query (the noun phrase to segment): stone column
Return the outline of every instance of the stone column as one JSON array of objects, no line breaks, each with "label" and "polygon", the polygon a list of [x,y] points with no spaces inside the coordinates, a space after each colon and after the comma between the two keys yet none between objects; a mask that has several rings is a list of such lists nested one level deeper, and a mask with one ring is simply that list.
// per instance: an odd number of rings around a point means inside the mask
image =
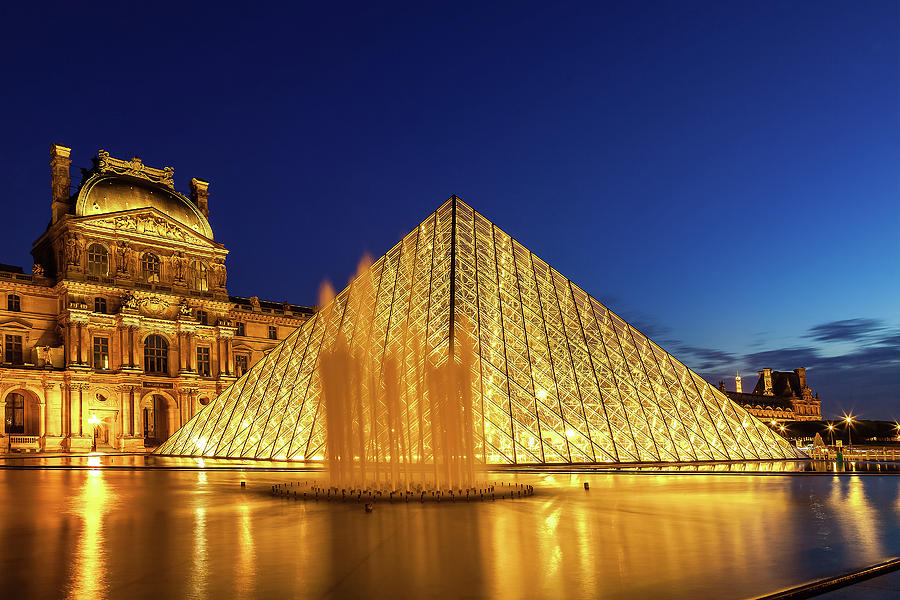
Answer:
[{"label": "stone column", "polygon": [[83,394],[84,384],[80,384],[78,387],[78,433],[79,437],[83,437],[84,433],[83,432],[83,411],[84,407],[83,398]]},{"label": "stone column", "polygon": [[144,368],[141,362],[142,356],[140,349],[140,337],[139,328],[136,326],[129,326],[130,342],[131,366],[137,368]]},{"label": "stone column", "polygon": [[232,344],[233,339],[229,337],[225,339],[225,366],[227,375],[232,375],[234,372],[234,364]]},{"label": "stone column", "polygon": [[46,401],[38,401],[39,415],[39,436],[43,439],[47,432],[47,418]]},{"label": "stone column", "polygon": [[92,332],[88,324],[82,324],[82,363],[91,365],[92,366],[96,366],[91,364],[93,362],[92,349]]},{"label": "stone column", "polygon": [[183,338],[183,332],[177,331],[175,335],[177,349],[178,355],[178,369],[179,373],[185,370],[185,356]]},{"label": "stone column", "polygon": [[194,334],[191,332],[189,332],[185,334],[186,336],[185,345],[186,349],[185,356],[186,361],[185,363],[187,371],[193,371],[192,365],[194,364]]},{"label": "stone column", "polygon": [[70,420],[69,421],[69,437],[80,436],[81,428],[81,417],[80,394],[81,396],[80,384],[70,384],[68,387],[68,399]]},{"label": "stone column", "polygon": [[136,405],[135,390],[135,386],[130,386],[129,393],[129,405],[131,409],[130,433],[132,436],[136,435],[136,431],[140,431],[139,422],[140,415]]},{"label": "stone column", "polygon": [[82,344],[83,340],[82,327],[82,323],[78,322],[76,325],[75,336],[76,334],[76,343],[77,351],[76,355],[78,364],[83,364],[83,351]]},{"label": "stone column", "polygon": [[61,436],[63,429],[63,420],[61,394],[59,386],[55,383],[48,382],[43,384],[44,394],[44,402],[46,403],[47,419],[46,429],[49,436]]},{"label": "stone column", "polygon": [[78,349],[76,324],[70,321],[67,325],[66,332],[66,344],[67,364],[70,365],[78,363],[77,347]]}]

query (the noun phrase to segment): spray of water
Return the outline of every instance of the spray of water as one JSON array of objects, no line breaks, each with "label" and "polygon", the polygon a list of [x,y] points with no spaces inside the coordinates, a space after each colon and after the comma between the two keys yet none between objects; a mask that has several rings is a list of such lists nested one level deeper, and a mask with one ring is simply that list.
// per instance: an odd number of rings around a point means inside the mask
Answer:
[{"label": "spray of water", "polygon": [[[474,485],[474,443],[471,369],[474,353],[470,344],[461,339],[441,352],[426,351],[425,332],[406,326],[398,337],[384,349],[373,337],[374,289],[368,259],[363,259],[352,286],[340,333],[320,355],[319,371],[326,417],[327,445],[327,465],[332,487],[343,489],[388,489],[397,491],[419,489],[467,489]],[[320,294],[320,306],[329,311],[335,292],[326,284]]]}]

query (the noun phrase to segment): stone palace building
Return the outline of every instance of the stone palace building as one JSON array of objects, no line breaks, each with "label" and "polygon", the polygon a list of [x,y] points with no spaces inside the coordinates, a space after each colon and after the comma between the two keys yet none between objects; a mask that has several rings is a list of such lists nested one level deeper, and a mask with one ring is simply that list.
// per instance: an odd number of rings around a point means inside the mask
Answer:
[{"label": "stone palace building", "polygon": [[209,222],[209,182],[192,178],[188,196],[174,190],[173,168],[151,169],[138,159],[120,160],[101,150],[73,189],[70,178],[70,148],[51,145],[51,218],[47,228],[34,243],[32,272],[0,264],[0,412],[5,419],[0,438],[0,450],[84,451],[96,447],[132,451],[161,443],[314,312],[308,307],[227,295],[226,247],[215,241]]},{"label": "stone palace building", "polygon": [[804,421],[817,421],[822,419],[821,410],[821,401],[808,385],[805,367],[798,367],[792,371],[782,372],[766,368],[758,372],[759,377],[752,393],[743,393],[741,377],[738,373],[735,379],[735,391],[726,391],[724,382],[720,382],[719,389],[735,402],[743,407],[755,416],[767,422]]}]

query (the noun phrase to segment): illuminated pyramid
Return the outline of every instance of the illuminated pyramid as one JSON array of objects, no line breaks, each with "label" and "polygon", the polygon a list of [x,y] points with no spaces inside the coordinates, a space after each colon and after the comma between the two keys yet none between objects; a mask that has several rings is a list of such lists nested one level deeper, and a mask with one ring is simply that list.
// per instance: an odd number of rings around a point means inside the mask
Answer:
[{"label": "illuminated pyramid", "polygon": [[[158,454],[293,460],[321,460],[326,454],[325,420],[317,363],[320,351],[331,346],[340,331],[349,343],[363,335],[375,355],[404,342],[403,333],[413,328],[423,333],[424,352],[435,364],[447,360],[454,345],[465,341],[475,352],[471,376],[476,461],[497,464],[692,461],[796,458],[798,454],[785,440],[455,196],[371,266],[372,293],[355,295],[353,283],[194,417],[157,450]],[[423,439],[424,458],[427,462],[431,440]]]}]

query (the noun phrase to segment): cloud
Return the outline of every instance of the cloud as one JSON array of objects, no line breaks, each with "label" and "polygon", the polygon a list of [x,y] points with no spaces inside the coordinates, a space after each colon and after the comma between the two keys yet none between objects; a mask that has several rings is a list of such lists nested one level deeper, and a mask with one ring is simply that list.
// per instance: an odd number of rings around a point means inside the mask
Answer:
[{"label": "cloud", "polygon": [[855,318],[824,323],[810,328],[806,336],[817,341],[840,341],[851,342],[863,340],[884,329],[883,321],[876,319]]},{"label": "cloud", "polygon": [[677,343],[674,347],[679,358],[682,362],[692,363],[696,360],[698,369],[703,370],[712,369],[720,365],[728,363],[732,363],[738,358],[734,355],[727,352],[715,349],[696,347]]}]

